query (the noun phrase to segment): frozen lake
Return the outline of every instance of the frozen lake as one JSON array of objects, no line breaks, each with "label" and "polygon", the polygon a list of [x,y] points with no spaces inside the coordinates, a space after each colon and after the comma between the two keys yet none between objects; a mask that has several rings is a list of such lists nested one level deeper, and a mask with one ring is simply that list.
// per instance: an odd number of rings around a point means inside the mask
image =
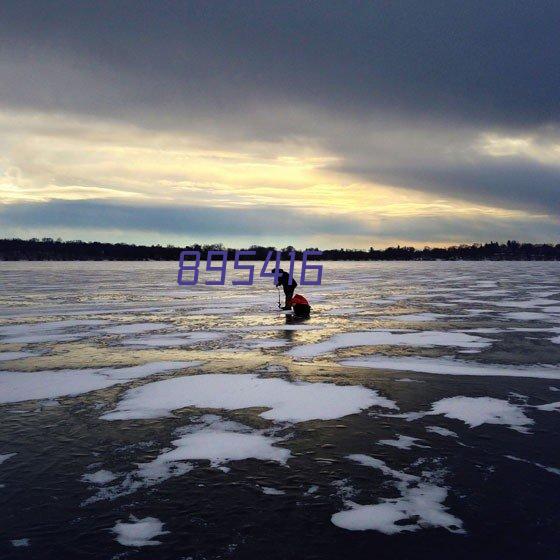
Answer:
[{"label": "frozen lake", "polygon": [[0,263],[0,558],[60,559],[64,558],[201,559],[400,558],[558,558],[560,554],[560,262],[480,262],[324,263],[323,286],[297,288],[312,303],[312,318],[300,323],[277,311],[277,292],[269,280],[259,279],[254,286],[178,287],[176,262],[4,263]]}]

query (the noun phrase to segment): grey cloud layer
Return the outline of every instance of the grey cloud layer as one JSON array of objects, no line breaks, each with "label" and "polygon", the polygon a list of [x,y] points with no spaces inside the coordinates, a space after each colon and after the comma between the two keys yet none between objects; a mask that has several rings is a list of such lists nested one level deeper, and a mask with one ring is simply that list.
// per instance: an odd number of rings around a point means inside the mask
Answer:
[{"label": "grey cloud layer", "polygon": [[318,216],[291,209],[272,207],[234,209],[230,208],[155,206],[120,204],[97,201],[53,201],[48,203],[30,203],[13,206],[0,206],[0,227],[6,230],[27,227],[32,232],[34,228],[69,228],[104,229],[125,232],[167,233],[176,236],[184,236],[186,240],[198,239],[204,241],[209,237],[215,239],[221,235],[225,241],[228,237],[245,238],[249,244],[260,238],[273,238],[291,239],[302,245],[312,236],[363,237],[387,240],[398,239],[412,243],[421,241],[440,242],[485,241],[491,238],[501,240],[516,238],[538,242],[560,237],[560,221],[552,221],[524,219],[497,219],[483,215],[463,218],[436,218],[427,216],[419,217],[380,218],[370,222]]},{"label": "grey cloud layer", "polygon": [[[0,104],[6,107],[82,113],[125,120],[153,129],[173,128],[214,137],[222,141],[276,141],[288,138],[312,142],[340,158],[334,169],[370,181],[504,208],[525,209],[557,216],[560,205],[560,157],[546,163],[517,154],[496,158],[472,149],[481,135],[489,131],[505,136],[528,136],[560,147],[560,40],[560,3],[464,0],[372,2],[116,2],[30,1],[4,1],[0,21],[3,43],[0,52]],[[485,224],[489,235],[500,236],[499,224]],[[337,224],[332,230],[351,233],[353,226]],[[396,220],[391,223],[407,232],[408,223]],[[434,236],[442,223],[434,224]]]}]

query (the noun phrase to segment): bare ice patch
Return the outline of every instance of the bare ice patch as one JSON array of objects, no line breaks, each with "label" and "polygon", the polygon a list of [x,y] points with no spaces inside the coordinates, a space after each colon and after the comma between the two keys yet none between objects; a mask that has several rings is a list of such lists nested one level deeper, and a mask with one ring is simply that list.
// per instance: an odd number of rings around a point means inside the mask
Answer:
[{"label": "bare ice patch", "polygon": [[73,396],[127,382],[135,379],[188,367],[198,366],[201,362],[162,361],[149,363],[137,366],[118,368],[52,370],[33,372],[22,372],[0,371],[0,404],[40,399],[49,399],[64,396]]},{"label": "bare ice patch", "polygon": [[116,534],[116,539],[122,546],[138,547],[159,545],[161,542],[153,539],[158,536],[170,533],[163,530],[164,523],[156,518],[148,517],[141,519],[137,518],[133,515],[130,515],[128,524],[119,520],[112,529],[112,532]]},{"label": "bare ice patch", "polygon": [[411,371],[425,373],[445,375],[482,376],[520,377],[550,379],[560,379],[560,366],[519,366],[484,364],[471,361],[462,361],[451,358],[405,357],[381,356],[375,355],[358,358],[347,359],[340,362],[343,366],[362,367],[400,371]]},{"label": "bare ice patch", "polygon": [[441,527],[455,533],[464,533],[461,520],[447,512],[447,507],[443,505],[447,495],[447,488],[425,481],[418,477],[394,470],[387,466],[383,461],[364,455],[351,455],[346,457],[363,465],[379,469],[385,474],[396,479],[395,485],[401,494],[399,498],[384,498],[379,503],[371,505],[361,505],[348,500],[344,503],[349,509],[334,514],[331,518],[333,524],[344,529],[356,531],[375,530],[388,535],[414,531],[429,527]]},{"label": "bare ice patch", "polygon": [[378,406],[394,409],[398,408],[395,403],[379,395],[376,391],[360,386],[341,386],[325,383],[290,382],[276,378],[261,378],[253,374],[203,374],[205,375],[184,376],[152,383],[127,391],[115,410],[102,416],[106,420],[154,418],[170,416],[172,411],[191,406],[202,408],[234,410],[255,407],[268,408],[259,416],[276,421],[299,422],[317,419],[333,419],[356,413],[373,406]]},{"label": "bare ice patch", "polygon": [[484,338],[459,332],[423,331],[419,332],[395,333],[388,331],[364,331],[347,333],[336,335],[322,342],[298,346],[288,351],[289,355],[298,358],[310,358],[324,354],[330,353],[338,349],[351,347],[384,345],[422,347],[446,346],[468,348],[484,348],[490,345],[492,341]]}]

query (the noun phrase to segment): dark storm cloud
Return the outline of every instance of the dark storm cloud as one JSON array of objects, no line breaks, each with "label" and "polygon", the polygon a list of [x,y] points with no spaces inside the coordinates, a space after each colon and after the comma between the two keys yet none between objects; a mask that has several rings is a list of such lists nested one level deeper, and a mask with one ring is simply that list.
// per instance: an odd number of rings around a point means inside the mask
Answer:
[{"label": "dark storm cloud", "polygon": [[264,238],[288,238],[304,247],[310,236],[330,236],[336,246],[336,238],[359,237],[391,241],[395,239],[407,242],[455,242],[518,239],[540,242],[560,237],[560,222],[537,219],[501,219],[486,215],[458,217],[379,217],[374,221],[349,220],[343,217],[321,217],[293,209],[274,207],[248,208],[226,208],[134,205],[91,201],[53,201],[46,203],[25,203],[0,207],[0,227],[7,231],[25,228],[32,232],[46,227],[55,238],[59,231],[71,229],[108,230],[127,232],[163,233],[188,239],[245,238],[249,244]]},{"label": "dark storm cloud", "polygon": [[3,1],[0,16],[0,31],[3,37],[1,99],[6,103],[110,113],[133,112],[148,107],[157,114],[171,108],[187,118],[189,109],[215,111],[216,119],[229,110],[259,103],[308,104],[358,116],[374,111],[389,111],[406,115],[493,123],[497,125],[532,126],[559,119],[560,4],[556,2],[481,1],[309,2],[159,2],[121,1],[117,2]]}]

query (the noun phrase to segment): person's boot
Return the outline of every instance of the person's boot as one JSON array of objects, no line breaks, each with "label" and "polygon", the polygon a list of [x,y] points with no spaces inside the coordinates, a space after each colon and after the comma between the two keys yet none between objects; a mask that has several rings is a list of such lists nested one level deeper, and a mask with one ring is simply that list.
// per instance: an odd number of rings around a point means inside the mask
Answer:
[{"label": "person's boot", "polygon": [[292,309],[291,306],[287,305],[283,307],[282,306],[282,310],[290,310]]}]

